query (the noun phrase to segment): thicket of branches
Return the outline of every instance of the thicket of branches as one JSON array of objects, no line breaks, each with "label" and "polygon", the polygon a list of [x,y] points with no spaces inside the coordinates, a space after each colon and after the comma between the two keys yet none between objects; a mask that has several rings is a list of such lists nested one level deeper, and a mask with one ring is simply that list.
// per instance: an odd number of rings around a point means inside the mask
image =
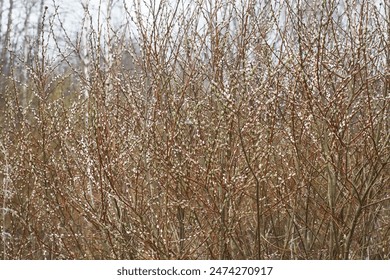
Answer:
[{"label": "thicket of branches", "polygon": [[[102,2],[97,19],[84,0],[82,25],[76,34],[69,31],[56,3],[46,8],[41,0],[39,20],[31,36],[23,35],[34,26],[29,20],[16,41],[12,29],[15,19],[2,12],[2,22],[8,22],[8,28],[2,27],[1,46],[2,69],[0,107],[1,226],[0,253],[2,259],[388,259],[390,255],[389,99],[390,89],[390,9],[388,1],[299,0],[279,1],[203,1],[123,1],[120,14],[112,14],[113,1]],[[120,25],[112,23],[119,18]]]}]

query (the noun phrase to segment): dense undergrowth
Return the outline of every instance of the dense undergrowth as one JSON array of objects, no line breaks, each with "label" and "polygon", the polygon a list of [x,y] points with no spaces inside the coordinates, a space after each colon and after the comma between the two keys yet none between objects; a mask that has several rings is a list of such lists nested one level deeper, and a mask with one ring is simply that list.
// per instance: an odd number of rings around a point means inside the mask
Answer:
[{"label": "dense undergrowth", "polygon": [[221,1],[194,1],[186,6],[180,1],[162,1],[143,10],[138,4],[122,6],[123,25],[116,27],[106,15],[95,25],[86,5],[82,30],[76,36],[68,33],[55,6],[43,10],[38,34],[27,56],[9,46],[3,57],[2,90],[0,104],[1,227],[0,254],[2,259],[388,259],[390,255],[389,98],[390,84],[389,5],[384,1],[319,1]]}]

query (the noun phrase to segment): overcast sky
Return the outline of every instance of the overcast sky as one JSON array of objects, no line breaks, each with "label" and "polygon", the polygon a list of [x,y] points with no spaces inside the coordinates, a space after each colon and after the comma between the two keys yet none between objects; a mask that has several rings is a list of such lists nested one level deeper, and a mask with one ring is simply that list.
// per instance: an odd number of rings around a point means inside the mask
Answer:
[{"label": "overcast sky", "polygon": [[[6,29],[7,25],[9,6],[10,1],[14,1],[14,6],[12,12],[13,23],[12,30],[12,41],[19,42],[25,35],[33,37],[37,34],[38,24],[40,24],[42,14],[41,10],[42,4],[48,7],[45,27],[49,27],[48,20],[57,12],[58,16],[54,17],[53,26],[54,31],[58,29],[58,34],[64,37],[61,29],[61,23],[71,39],[76,38],[75,36],[81,32],[82,28],[82,19],[84,16],[83,4],[88,4],[88,8],[94,24],[94,28],[97,29],[97,23],[100,19],[100,27],[105,28],[106,24],[102,24],[105,20],[107,13],[107,6],[110,2],[113,8],[111,12],[111,26],[117,30],[126,22],[126,14],[123,8],[124,3],[126,4],[130,13],[133,13],[135,3],[140,2],[142,10],[147,14],[145,5],[149,5],[149,10],[153,4],[157,6],[160,0],[67,0],[0,0],[0,3],[3,3],[1,21],[2,24],[1,29],[3,33]],[[207,9],[209,1],[180,0],[183,5],[183,9],[188,9],[185,3],[199,3]],[[384,3],[389,0],[371,0],[376,3],[379,10],[384,14]],[[24,30],[24,22],[28,17],[29,26],[28,30]],[[339,9],[343,9],[342,2],[350,0],[340,0]],[[168,3],[176,3],[176,0],[167,0]],[[275,5],[279,2],[285,2],[284,1],[270,1]],[[267,1],[259,0],[257,3],[264,3]],[[150,24],[152,20],[149,18],[146,24]],[[289,0],[290,4],[295,0]],[[134,26],[129,26],[135,30]],[[100,12],[99,11],[99,3],[100,5]],[[130,14],[134,17],[136,15]]]}]

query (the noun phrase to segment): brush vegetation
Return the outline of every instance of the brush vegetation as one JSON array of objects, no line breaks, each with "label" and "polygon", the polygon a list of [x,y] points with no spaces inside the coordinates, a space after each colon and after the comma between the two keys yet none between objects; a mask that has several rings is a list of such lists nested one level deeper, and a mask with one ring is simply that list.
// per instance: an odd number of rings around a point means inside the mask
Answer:
[{"label": "brush vegetation", "polygon": [[[198,1],[122,1],[119,15],[112,1],[101,1],[97,18],[85,1],[78,3],[83,19],[77,34],[68,29],[58,2],[45,7],[34,2],[41,14],[37,23],[26,15],[25,28],[14,28],[15,20],[2,10],[0,124],[0,224],[1,228],[0,255],[2,259],[390,259],[389,95],[390,91],[390,9],[388,1],[318,1],[255,1]],[[8,11],[16,10],[17,0],[9,0]]]}]

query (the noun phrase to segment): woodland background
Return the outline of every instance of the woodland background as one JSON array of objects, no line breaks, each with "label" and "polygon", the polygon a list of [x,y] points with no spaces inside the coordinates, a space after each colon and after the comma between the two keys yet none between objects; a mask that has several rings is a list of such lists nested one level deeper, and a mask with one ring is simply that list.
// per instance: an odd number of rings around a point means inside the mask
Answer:
[{"label": "woodland background", "polygon": [[233,0],[163,1],[102,1],[91,8],[87,1],[74,2],[81,21],[77,24],[67,23],[76,15],[62,9],[63,1],[42,1],[0,0],[0,57],[1,61],[0,94],[0,255],[2,259],[390,259],[389,97],[390,93],[390,1],[298,0],[270,1]]}]

